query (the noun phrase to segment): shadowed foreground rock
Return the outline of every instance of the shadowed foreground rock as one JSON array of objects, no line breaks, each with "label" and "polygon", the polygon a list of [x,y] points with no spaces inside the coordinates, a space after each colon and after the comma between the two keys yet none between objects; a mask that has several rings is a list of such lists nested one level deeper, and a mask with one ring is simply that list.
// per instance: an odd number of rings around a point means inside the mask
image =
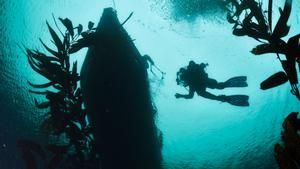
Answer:
[{"label": "shadowed foreground rock", "polygon": [[129,36],[118,20],[116,13],[112,8],[105,8],[95,33],[90,34],[77,43],[76,48],[89,47],[89,49],[82,68],[81,75],[81,82],[85,103],[90,116],[91,123],[95,126],[95,134],[97,150],[100,156],[101,162],[101,168],[106,169],[161,169],[161,135],[155,125],[155,110],[152,103],[149,88],[148,77],[146,69],[142,63],[141,56],[134,44],[132,39]]}]

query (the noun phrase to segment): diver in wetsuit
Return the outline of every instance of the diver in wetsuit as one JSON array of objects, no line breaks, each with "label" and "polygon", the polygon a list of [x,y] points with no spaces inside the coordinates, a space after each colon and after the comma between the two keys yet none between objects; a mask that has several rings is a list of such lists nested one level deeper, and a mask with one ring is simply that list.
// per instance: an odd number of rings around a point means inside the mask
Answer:
[{"label": "diver in wetsuit", "polygon": [[189,87],[189,94],[182,94],[176,93],[175,96],[177,98],[182,98],[189,99],[193,98],[195,92],[202,97],[207,98],[212,100],[216,100],[229,103],[233,105],[240,106],[249,106],[248,99],[249,97],[246,95],[233,95],[229,96],[221,95],[216,96],[206,91],[206,88],[215,89],[223,89],[229,87],[247,87],[248,85],[246,81],[248,77],[244,76],[239,76],[231,78],[225,82],[218,82],[214,79],[209,78],[207,73],[205,72],[205,68],[209,65],[202,63],[197,65],[194,61],[190,61],[187,68],[181,68],[177,74],[177,78],[176,80],[178,85],[181,85],[185,87]]},{"label": "diver in wetsuit", "polygon": [[146,69],[148,69],[155,75],[156,75],[153,70],[153,67],[158,71],[161,73],[162,77],[163,80],[164,78],[164,76],[166,73],[162,71],[159,67],[156,66],[153,60],[149,55],[146,54],[141,57],[142,59],[142,63]]}]

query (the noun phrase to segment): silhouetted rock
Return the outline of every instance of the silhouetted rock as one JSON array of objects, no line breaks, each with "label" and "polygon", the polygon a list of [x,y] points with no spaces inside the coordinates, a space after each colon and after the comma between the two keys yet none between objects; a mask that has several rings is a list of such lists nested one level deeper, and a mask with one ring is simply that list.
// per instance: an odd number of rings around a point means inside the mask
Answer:
[{"label": "silhouetted rock", "polygon": [[96,141],[97,151],[100,155],[102,169],[157,169],[161,168],[161,145],[158,131],[155,124],[155,113],[149,90],[149,85],[147,71],[144,65],[142,57],[124,28],[122,26],[117,17],[116,12],[111,8],[106,8],[94,33],[90,34],[84,38],[75,46],[78,50],[83,47],[89,47],[89,49],[81,71],[81,83],[84,99],[92,125],[95,126],[94,136]]}]

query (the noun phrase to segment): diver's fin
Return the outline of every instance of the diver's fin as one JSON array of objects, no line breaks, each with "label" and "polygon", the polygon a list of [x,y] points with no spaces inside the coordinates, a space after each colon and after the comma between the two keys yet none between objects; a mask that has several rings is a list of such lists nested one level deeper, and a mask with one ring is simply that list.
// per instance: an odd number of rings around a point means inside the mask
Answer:
[{"label": "diver's fin", "polygon": [[288,77],[287,77],[286,73],[283,72],[283,71],[279,71],[281,72],[278,72],[274,74],[265,80],[260,84],[260,88],[263,90],[265,90],[276,87],[285,83],[288,81]]},{"label": "diver's fin", "polygon": [[247,76],[239,76],[231,78],[224,83],[225,87],[247,87],[248,85],[246,81],[247,81]]},{"label": "diver's fin", "polygon": [[244,95],[229,95],[231,96],[226,96],[227,101],[226,102],[230,104],[235,106],[239,106],[244,107],[249,106],[249,101],[248,103],[249,97],[250,96]]}]

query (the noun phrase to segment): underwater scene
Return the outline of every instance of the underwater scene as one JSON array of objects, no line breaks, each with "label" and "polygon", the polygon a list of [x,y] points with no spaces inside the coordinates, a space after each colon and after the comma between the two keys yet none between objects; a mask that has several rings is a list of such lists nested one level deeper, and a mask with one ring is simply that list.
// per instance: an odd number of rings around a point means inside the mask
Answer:
[{"label": "underwater scene", "polygon": [[300,1],[296,0],[89,0],[85,1],[79,0],[0,0],[0,36],[0,71],[0,169],[254,169],[300,169],[300,95],[298,82],[300,65]]}]

